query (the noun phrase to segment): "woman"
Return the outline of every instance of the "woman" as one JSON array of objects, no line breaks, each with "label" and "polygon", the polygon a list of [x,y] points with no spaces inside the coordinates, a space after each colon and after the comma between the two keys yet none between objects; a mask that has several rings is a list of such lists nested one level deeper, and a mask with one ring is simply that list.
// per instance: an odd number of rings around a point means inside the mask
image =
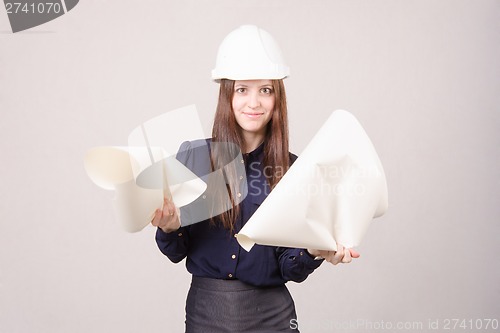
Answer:
[{"label": "woman", "polygon": [[[288,68],[283,62],[277,45],[268,33],[254,26],[243,26],[228,35],[219,48],[216,68],[212,73],[214,79],[220,83],[219,99],[214,121],[212,137],[206,143],[211,146],[210,155],[196,152],[200,142],[185,143],[176,157],[200,177],[212,171],[221,170],[229,193],[228,208],[219,210],[220,214],[199,223],[185,222],[191,218],[189,209],[179,211],[170,200],[165,199],[163,209],[157,210],[152,224],[158,227],[156,241],[161,251],[173,262],[178,262],[187,257],[186,265],[193,278],[186,305],[186,332],[272,332],[291,331],[296,332],[296,315],[293,301],[285,285],[287,281],[303,282],[325,259],[333,264],[349,262],[360,254],[339,246],[337,252],[255,245],[249,253],[242,249],[234,237],[259,206],[296,158],[288,149],[288,125],[286,100],[283,78],[288,77]],[[229,149],[213,148],[218,144],[236,144],[243,154],[244,175],[235,168],[223,167],[231,158],[223,158],[228,154],[233,156]],[[209,213],[224,194],[210,188],[199,202],[207,200],[206,195],[211,195],[212,199],[208,205],[194,207],[206,207],[207,216],[215,215]],[[245,192],[241,190],[242,181],[246,185]]]}]

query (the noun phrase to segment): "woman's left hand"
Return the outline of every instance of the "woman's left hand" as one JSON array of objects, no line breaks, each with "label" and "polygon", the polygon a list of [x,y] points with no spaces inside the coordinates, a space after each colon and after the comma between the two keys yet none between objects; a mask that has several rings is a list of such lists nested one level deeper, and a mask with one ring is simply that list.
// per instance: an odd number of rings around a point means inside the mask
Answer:
[{"label": "woman's left hand", "polygon": [[334,265],[341,263],[349,263],[353,260],[351,259],[360,257],[359,253],[353,249],[344,248],[344,246],[338,243],[337,247],[337,251],[318,250],[306,249],[312,256],[318,257],[318,256],[323,258]]}]

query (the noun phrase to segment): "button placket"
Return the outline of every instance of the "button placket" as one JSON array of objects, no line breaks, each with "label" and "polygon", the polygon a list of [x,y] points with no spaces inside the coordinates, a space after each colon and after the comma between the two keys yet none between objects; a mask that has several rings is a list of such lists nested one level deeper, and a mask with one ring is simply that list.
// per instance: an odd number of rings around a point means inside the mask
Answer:
[{"label": "button placket", "polygon": [[[237,241],[236,236],[237,238],[237,233],[235,233],[233,238],[232,238],[230,242],[231,244],[229,248],[228,249],[228,255],[229,263],[228,261],[229,267],[230,267],[228,272],[227,273],[228,278],[235,278],[236,274],[236,269],[238,262],[240,247],[238,242]],[[239,228],[235,229],[239,231]]]}]

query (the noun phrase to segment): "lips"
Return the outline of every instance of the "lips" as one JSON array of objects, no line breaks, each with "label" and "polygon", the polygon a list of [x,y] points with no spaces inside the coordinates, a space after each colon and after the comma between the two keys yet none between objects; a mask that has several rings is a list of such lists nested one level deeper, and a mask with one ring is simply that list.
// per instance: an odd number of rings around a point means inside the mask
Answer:
[{"label": "lips", "polygon": [[257,118],[263,115],[265,113],[255,113],[243,112],[243,116],[244,115],[250,118]]}]

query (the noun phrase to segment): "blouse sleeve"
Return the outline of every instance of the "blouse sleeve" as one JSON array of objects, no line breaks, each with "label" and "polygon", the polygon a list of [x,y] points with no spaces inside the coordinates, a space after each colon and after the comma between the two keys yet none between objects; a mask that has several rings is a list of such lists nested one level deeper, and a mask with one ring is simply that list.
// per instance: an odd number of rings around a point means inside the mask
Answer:
[{"label": "blouse sleeve", "polygon": [[157,228],[156,236],[156,240],[158,247],[162,253],[168,257],[173,263],[178,263],[187,256],[189,241],[189,227],[180,227],[177,231],[166,233],[159,228]]},{"label": "blouse sleeve", "polygon": [[317,268],[321,265],[324,260],[316,260],[309,255],[305,249],[278,247],[276,251],[282,276],[287,281],[302,282]]}]

